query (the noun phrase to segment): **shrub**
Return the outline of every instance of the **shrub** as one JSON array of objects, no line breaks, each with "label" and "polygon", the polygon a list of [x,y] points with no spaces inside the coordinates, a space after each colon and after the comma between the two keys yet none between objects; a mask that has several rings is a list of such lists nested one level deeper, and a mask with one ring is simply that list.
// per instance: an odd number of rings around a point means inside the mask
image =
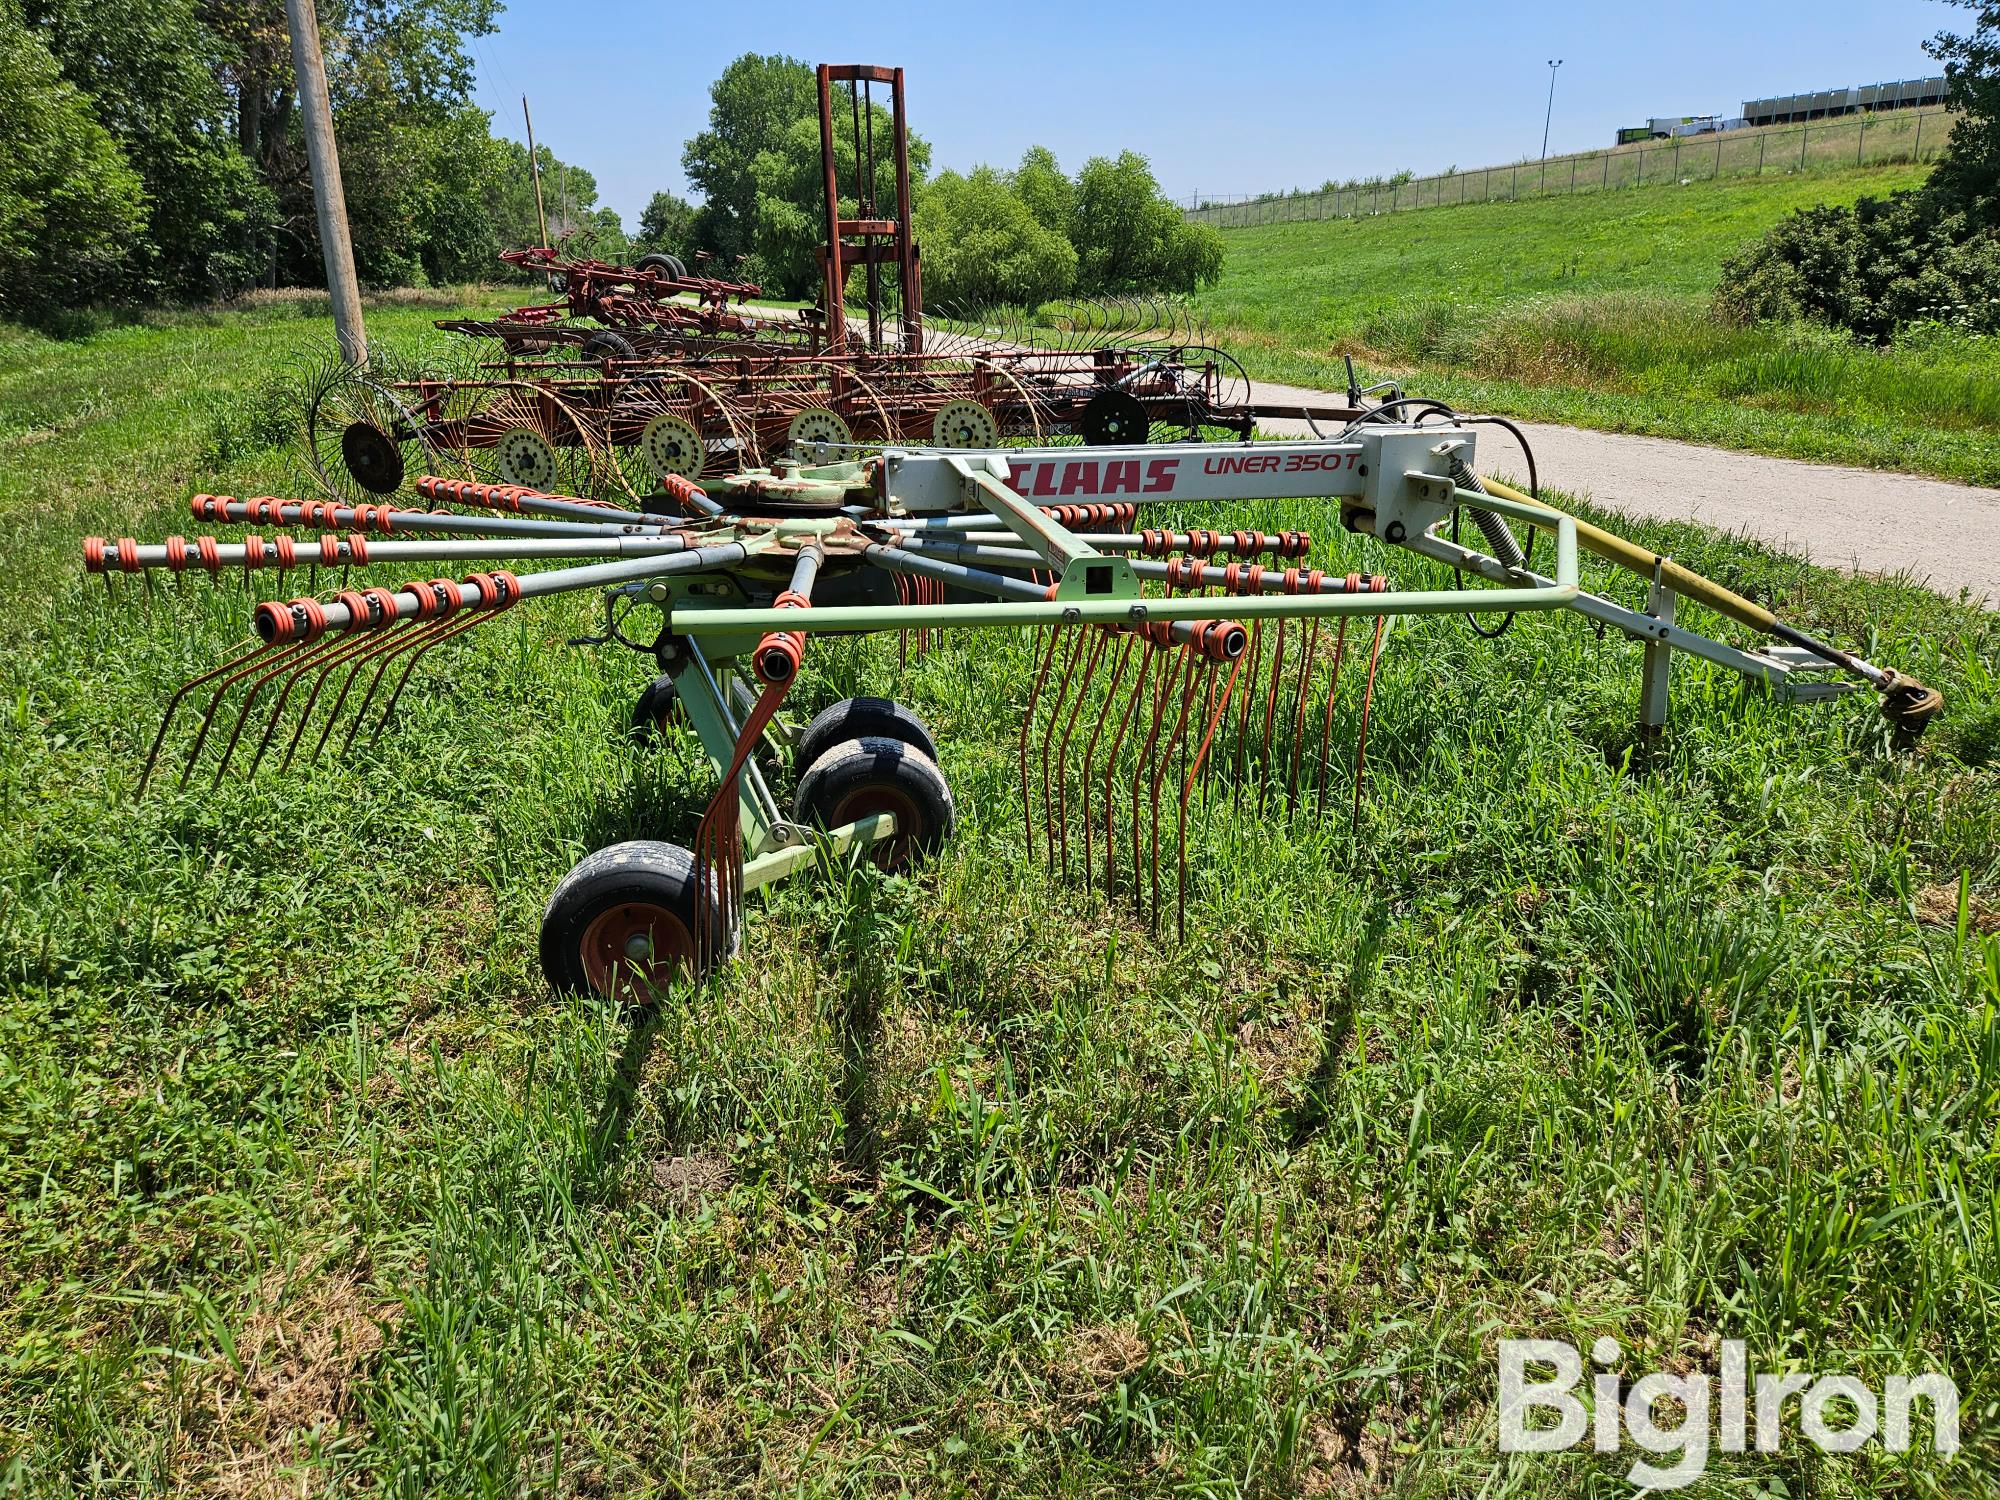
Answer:
[{"label": "shrub", "polygon": [[1902,326],[1928,319],[1955,322],[1988,332],[2000,322],[2000,230],[1976,228],[1965,209],[1951,208],[1929,191],[1915,190],[1858,201],[1852,208],[1821,206],[1794,212],[1749,248],[1725,262],[1717,295],[1718,310],[1736,320],[1811,318],[1886,343]]},{"label": "shrub", "polygon": [[924,253],[923,278],[926,301],[970,309],[1005,304],[1032,306],[1068,291],[1076,279],[1078,254],[1061,234],[1043,224],[1003,176],[989,167],[979,167],[964,176],[947,170],[926,186],[915,213],[915,225]]}]

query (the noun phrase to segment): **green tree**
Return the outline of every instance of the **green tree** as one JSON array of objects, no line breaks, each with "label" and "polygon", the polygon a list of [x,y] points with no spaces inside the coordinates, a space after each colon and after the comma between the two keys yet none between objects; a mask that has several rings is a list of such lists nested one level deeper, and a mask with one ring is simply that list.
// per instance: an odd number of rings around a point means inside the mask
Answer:
[{"label": "green tree", "polygon": [[661,191],[654,194],[642,212],[633,246],[638,253],[660,252],[685,254],[692,244],[694,222],[696,211],[693,205],[671,192]]},{"label": "green tree", "polygon": [[1013,177],[1013,189],[1040,225],[1068,239],[1074,232],[1077,201],[1076,186],[1062,171],[1055,156],[1045,147],[1033,146],[1025,154]]},{"label": "green tree", "polygon": [[928,183],[919,199],[914,220],[923,246],[923,281],[926,300],[934,306],[969,310],[1004,303],[1031,307],[1071,290],[1077,271],[1077,252],[1063,235],[1040,221],[1014,185],[991,167],[979,167],[964,176],[947,170]]},{"label": "green tree", "polygon": [[35,32],[28,28],[16,0],[0,0],[0,139],[8,143],[0,155],[0,310],[17,317],[40,319],[54,308],[82,302],[116,285],[129,250],[145,224],[144,186],[108,131],[92,116],[88,99],[63,79],[58,63]]},{"label": "green tree", "polygon": [[1944,64],[1952,108],[1957,112],[1946,153],[1928,186],[1948,202],[1948,207],[1965,210],[1976,224],[2000,222],[2000,0],[1952,0],[1975,13],[1975,24],[1968,34],[1940,33],[1926,44],[1926,52]]},{"label": "green tree", "polygon": [[1178,207],[1163,195],[1145,157],[1127,150],[1114,159],[1096,156],[1085,163],[1077,178],[1072,237],[1079,259],[1079,288],[1087,293],[1117,293],[1137,290],[1188,292],[1213,282],[1220,274],[1223,255],[1222,237],[1212,226],[1190,223]]},{"label": "green tree", "polygon": [[150,233],[132,241],[118,292],[130,297],[210,298],[234,290],[250,280],[274,215],[272,199],[236,147],[230,127],[228,102],[218,78],[223,63],[219,45],[190,0],[27,0],[22,13],[56,58],[66,79],[90,98],[93,112],[143,181]]},{"label": "green tree", "polygon": [[751,251],[758,232],[760,190],[752,166],[758,156],[780,148],[793,126],[802,119],[814,121],[816,153],[817,108],[816,73],[810,65],[789,56],[747,53],[732,61],[712,86],[709,126],[686,143],[682,163],[690,182],[705,200],[694,225],[694,243],[727,262]]}]

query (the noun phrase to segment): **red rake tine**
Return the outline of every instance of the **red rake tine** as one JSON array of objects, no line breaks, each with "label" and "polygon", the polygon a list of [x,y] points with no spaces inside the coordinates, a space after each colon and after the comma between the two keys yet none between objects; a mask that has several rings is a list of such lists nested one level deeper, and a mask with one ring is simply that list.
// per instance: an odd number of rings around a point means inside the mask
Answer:
[{"label": "red rake tine", "polygon": [[195,688],[273,649],[269,644],[260,642],[220,665],[187,681],[178,689],[170,700],[144,765],[135,796],[143,795],[172,722],[181,704]]},{"label": "red rake tine", "polygon": [[1057,830],[1060,820],[1057,814],[1057,800],[1061,794],[1060,783],[1052,795],[1050,784],[1050,755],[1054,726],[1061,718],[1078,662],[1089,642],[1091,631],[1070,631],[1070,647],[1054,701],[1048,716],[1052,733],[1042,735],[1041,774],[1043,801],[1043,823],[1048,863],[1053,869],[1056,858]]},{"label": "red rake tine", "polygon": [[1303,727],[1320,627],[1318,619],[1312,619],[1306,631],[1306,638],[1300,658],[1288,769],[1287,806],[1288,814],[1296,811],[1299,768],[1303,751]]},{"label": "red rake tine", "polygon": [[[404,645],[403,632],[391,625],[387,634],[371,634],[365,647],[345,659],[348,669],[325,724],[311,754],[313,760],[322,754],[335,726],[339,721],[345,704],[360,673],[370,660],[387,653],[402,649]],[[357,727],[366,708],[366,699],[355,715],[354,722]],[[419,630],[432,629],[432,624],[410,627]],[[354,735],[350,729],[349,740]]]},{"label": "red rake tine", "polygon": [[1365,755],[1370,713],[1386,617],[1377,615],[1360,719],[1357,748],[1354,797],[1351,821],[1357,825],[1365,764]]},{"label": "red rake tine", "polygon": [[[1144,899],[1144,887],[1141,882],[1142,862],[1142,826],[1140,820],[1140,797],[1147,770],[1152,764],[1166,710],[1168,683],[1176,664],[1172,650],[1157,651],[1160,658],[1160,669],[1155,685],[1151,724],[1145,745],[1134,767],[1132,786],[1132,816],[1133,876],[1135,901]],[[1155,846],[1157,842],[1157,827],[1154,828]]]},{"label": "red rake tine", "polygon": [[1033,806],[1028,765],[1028,743],[1031,730],[1056,649],[1058,632],[1051,628],[1047,633],[1047,645],[1024,712],[1018,738],[1017,753],[1019,775],[1024,811],[1024,831],[1027,843],[1027,853],[1031,863],[1033,858]]},{"label": "red rake tine", "polygon": [[1152,660],[1157,648],[1149,639],[1139,657],[1137,670],[1106,760],[1103,789],[1105,820],[1105,890],[1108,898],[1116,893],[1115,867],[1116,841],[1115,828],[1115,806],[1112,795],[1112,784],[1115,778],[1123,744],[1136,709],[1144,697]]},{"label": "red rake tine", "polygon": [[1159,889],[1160,795],[1176,747],[1183,744],[1190,710],[1195,694],[1195,674],[1198,658],[1196,652],[1189,648],[1181,648],[1179,705],[1175,726],[1161,754],[1155,762],[1150,791],[1151,808],[1150,872],[1151,925],[1158,927]]},{"label": "red rake tine", "polygon": [[[1122,637],[1116,666],[1087,745],[1081,775],[1082,821],[1084,833],[1084,876],[1087,890],[1094,882],[1093,845],[1094,824],[1091,801],[1095,756],[1104,726],[1118,697],[1131,653],[1132,637],[1128,634]],[[1104,634],[1105,650],[1109,649],[1110,634]]]},{"label": "red rake tine", "polygon": [[451,628],[439,631],[434,637],[418,646],[409,655],[397,683],[369,741],[371,748],[392,720],[402,693],[419,661],[433,648],[497,617],[497,611],[483,609],[466,618],[452,623]]},{"label": "red rake tine", "polygon": [[[334,668],[372,649],[379,649],[383,643],[372,635],[355,633],[342,640],[342,650],[331,655],[321,663],[280,767],[281,774],[292,765],[305,731],[309,725],[324,684]],[[337,703],[334,712],[339,713]]]},{"label": "red rake tine", "polygon": [[[302,643],[298,651],[287,653],[285,659],[274,664],[259,675],[252,683],[232,728],[228,742],[219,758],[216,772],[211,784],[212,789],[220,786],[252,708],[266,687],[281,673],[288,672],[301,665],[310,665],[310,659],[323,653],[323,643]],[[196,753],[201,749],[198,740]]]},{"label": "red rake tine", "polygon": [[1319,774],[1315,794],[1315,802],[1323,807],[1331,753],[1331,736],[1333,715],[1348,631],[1348,618],[1343,616],[1339,622],[1324,708]]},{"label": "red rake tine", "polygon": [[[1183,784],[1179,800],[1176,941],[1185,943],[1186,841],[1186,819],[1192,787],[1196,778],[1201,776],[1219,725],[1225,718],[1229,701],[1240,676],[1243,664],[1241,656],[1231,664],[1228,678],[1206,719],[1206,728],[1194,759],[1194,765]],[[1208,674],[1209,685],[1212,691],[1216,671],[1212,669]]]},{"label": "red rake tine", "polygon": [[[338,656],[346,643],[336,638],[315,643],[315,649],[289,667],[283,687],[271,711],[246,776],[254,777],[268,749],[285,707],[300,678],[317,663],[325,658]],[[311,697],[306,712],[310,712]]]},{"label": "red rake tine", "polygon": [[1069,746],[1090,686],[1093,682],[1109,639],[1102,631],[1092,630],[1087,632],[1088,650],[1082,677],[1058,746],[1056,782],[1058,802],[1056,821],[1061,840],[1061,868],[1064,879],[1068,877],[1067,759]]}]

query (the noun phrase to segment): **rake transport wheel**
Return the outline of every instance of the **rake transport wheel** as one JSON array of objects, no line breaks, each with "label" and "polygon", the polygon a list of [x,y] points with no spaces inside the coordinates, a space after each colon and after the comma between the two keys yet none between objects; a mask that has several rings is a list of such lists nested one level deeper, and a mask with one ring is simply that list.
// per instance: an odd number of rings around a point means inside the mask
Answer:
[{"label": "rake transport wheel", "polygon": [[950,835],[955,824],[955,808],[949,787],[937,763],[915,746],[898,738],[870,736],[843,741],[824,750],[799,780],[794,813],[801,823],[832,829],[876,813],[890,812],[896,820],[896,834],[871,846],[870,853],[877,865],[888,872],[903,869],[919,857],[933,854]]},{"label": "rake transport wheel", "polygon": [[305,436],[304,456],[313,479],[329,498],[349,504],[375,503],[401,490],[407,478],[436,468],[423,423],[403,396],[381,381],[339,361],[330,361],[309,372],[303,383]]},{"label": "rake transport wheel", "polygon": [[801,779],[828,751],[846,741],[873,738],[897,740],[918,750],[935,764],[937,755],[936,741],[926,722],[911,709],[890,699],[878,697],[855,697],[839,700],[821,711],[799,732],[793,748],[793,767]]},{"label": "rake transport wheel", "polygon": [[[605,847],[581,860],[553,890],[540,927],[539,956],[544,975],[558,993],[594,993],[633,1005],[648,1005],[674,978],[701,977],[701,949],[713,954],[729,951],[722,939],[723,916],[712,895],[703,908],[693,856],[679,845],[639,839]],[[711,939],[705,946],[696,940],[705,923]]]},{"label": "rake transport wheel", "polygon": [[634,738],[641,744],[657,743],[669,730],[685,720],[685,712],[670,674],[661,673],[649,682],[635,701],[631,712],[630,727]]}]

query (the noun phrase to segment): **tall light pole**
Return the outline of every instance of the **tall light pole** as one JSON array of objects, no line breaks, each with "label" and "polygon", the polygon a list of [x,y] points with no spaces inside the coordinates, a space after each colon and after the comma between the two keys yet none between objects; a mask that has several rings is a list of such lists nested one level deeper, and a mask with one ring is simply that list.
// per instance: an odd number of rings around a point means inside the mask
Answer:
[{"label": "tall light pole", "polygon": [[1551,71],[1547,110],[1545,114],[1545,126],[1544,139],[1542,144],[1541,159],[1546,161],[1555,87],[1556,71],[1562,64],[1563,59],[1549,59],[1548,64]]}]

